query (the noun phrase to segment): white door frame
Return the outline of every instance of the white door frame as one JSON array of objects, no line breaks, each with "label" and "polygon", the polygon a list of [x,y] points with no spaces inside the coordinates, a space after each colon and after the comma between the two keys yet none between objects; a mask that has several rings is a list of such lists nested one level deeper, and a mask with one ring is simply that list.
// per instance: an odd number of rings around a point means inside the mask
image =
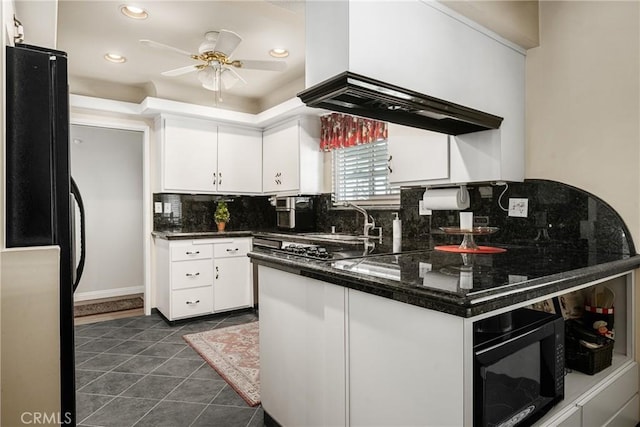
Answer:
[{"label": "white door frame", "polygon": [[142,132],[143,136],[143,208],[142,212],[143,220],[143,261],[144,265],[143,270],[144,292],[144,313],[150,316],[152,303],[151,294],[151,259],[150,261],[151,247],[152,217],[150,210],[152,202],[150,166],[150,126],[142,120],[128,119],[124,119],[120,120],[116,118],[96,116],[85,117],[80,113],[75,113],[72,111],[70,117],[70,125],[79,125],[122,130],[137,131]]}]

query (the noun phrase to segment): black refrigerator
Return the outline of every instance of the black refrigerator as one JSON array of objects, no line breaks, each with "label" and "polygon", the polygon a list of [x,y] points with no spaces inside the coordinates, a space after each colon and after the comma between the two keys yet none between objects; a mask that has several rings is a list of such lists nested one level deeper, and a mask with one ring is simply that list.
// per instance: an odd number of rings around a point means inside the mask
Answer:
[{"label": "black refrigerator", "polygon": [[[7,248],[58,245],[60,249],[59,301],[60,307],[60,356],[61,412],[63,420],[75,425],[75,383],[73,294],[82,273],[83,257],[76,268],[75,245],[74,201],[82,209],[82,201],[70,175],[69,118],[69,102],[66,53],[45,48],[27,45],[6,46],[6,213],[6,244]],[[80,245],[84,253],[84,242]]]}]

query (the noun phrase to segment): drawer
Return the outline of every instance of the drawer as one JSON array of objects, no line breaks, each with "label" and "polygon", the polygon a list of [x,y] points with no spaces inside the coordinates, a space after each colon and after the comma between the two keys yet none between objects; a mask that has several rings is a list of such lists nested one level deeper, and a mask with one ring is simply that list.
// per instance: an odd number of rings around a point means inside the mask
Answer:
[{"label": "drawer", "polygon": [[639,404],[639,396],[636,394],[612,419],[608,421],[605,427],[635,427],[637,424],[637,420]]},{"label": "drawer", "polygon": [[212,258],[213,250],[210,244],[201,245],[193,244],[182,244],[174,246],[172,244],[171,251],[171,261],[180,261],[194,259],[201,259]]},{"label": "drawer", "polygon": [[205,287],[185,289],[172,291],[172,319],[191,317],[211,313],[213,310],[213,286],[203,286]]},{"label": "drawer", "polygon": [[241,256],[245,256],[251,250],[252,240],[253,239],[248,238],[244,239],[235,239],[231,241],[227,241],[219,243],[214,243],[214,257],[219,258]]},{"label": "drawer", "polygon": [[603,426],[607,420],[614,416],[622,407],[638,390],[638,365],[635,363],[628,368],[588,400],[583,406],[583,419],[586,425],[593,426]]},{"label": "drawer", "polygon": [[179,261],[175,261],[171,263],[171,288],[176,289],[212,285],[213,283],[213,259],[203,259],[201,260]]}]

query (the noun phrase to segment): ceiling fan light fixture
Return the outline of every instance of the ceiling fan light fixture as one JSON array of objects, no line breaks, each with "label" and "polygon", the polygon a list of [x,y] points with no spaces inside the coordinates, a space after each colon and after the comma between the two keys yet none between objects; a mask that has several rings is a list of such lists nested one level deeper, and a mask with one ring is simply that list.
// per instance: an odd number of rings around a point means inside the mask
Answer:
[{"label": "ceiling fan light fixture", "polygon": [[215,91],[220,91],[220,77],[218,71],[212,67],[208,66],[198,72],[198,78],[204,88],[208,90]]},{"label": "ceiling fan light fixture", "polygon": [[269,51],[269,55],[276,58],[285,58],[289,56],[289,52],[287,49],[283,48],[273,48]]},{"label": "ceiling fan light fixture", "polygon": [[107,53],[104,55],[104,59],[110,62],[115,63],[122,63],[126,62],[126,57],[123,56],[115,53]]},{"label": "ceiling fan light fixture", "polygon": [[148,18],[148,12],[144,9],[136,6],[130,5],[121,5],[120,8],[121,13],[130,18],[135,19],[142,20]]}]

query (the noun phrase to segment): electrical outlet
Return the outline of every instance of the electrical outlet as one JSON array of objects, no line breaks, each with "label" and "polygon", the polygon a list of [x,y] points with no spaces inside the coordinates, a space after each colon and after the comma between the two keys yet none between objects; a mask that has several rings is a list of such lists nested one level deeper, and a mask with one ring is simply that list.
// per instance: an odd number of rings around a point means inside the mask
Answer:
[{"label": "electrical outlet", "polygon": [[419,215],[432,215],[432,210],[425,207],[424,202],[424,200],[419,200]]},{"label": "electrical outlet", "polygon": [[154,202],[154,213],[159,214],[161,214],[163,211],[162,202]]},{"label": "electrical outlet", "polygon": [[171,203],[169,202],[165,202],[164,205],[164,213],[171,213]]},{"label": "electrical outlet", "polygon": [[528,199],[524,198],[510,198],[509,203],[508,216],[513,217],[528,217]]},{"label": "electrical outlet", "polygon": [[426,274],[428,272],[432,271],[432,264],[430,263],[419,262],[419,277],[423,278]]}]

